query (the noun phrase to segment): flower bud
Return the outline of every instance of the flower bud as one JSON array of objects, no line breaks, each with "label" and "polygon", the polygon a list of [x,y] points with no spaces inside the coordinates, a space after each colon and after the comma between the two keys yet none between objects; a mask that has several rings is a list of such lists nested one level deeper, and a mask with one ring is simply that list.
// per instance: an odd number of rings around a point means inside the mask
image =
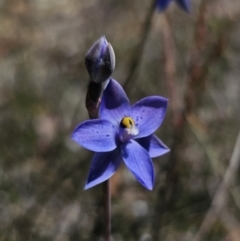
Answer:
[{"label": "flower bud", "polygon": [[97,83],[102,83],[108,79],[111,75],[115,67],[115,56],[114,51],[111,45],[107,41],[105,37],[101,37],[90,49],[86,55],[85,60],[85,64],[91,80]]}]

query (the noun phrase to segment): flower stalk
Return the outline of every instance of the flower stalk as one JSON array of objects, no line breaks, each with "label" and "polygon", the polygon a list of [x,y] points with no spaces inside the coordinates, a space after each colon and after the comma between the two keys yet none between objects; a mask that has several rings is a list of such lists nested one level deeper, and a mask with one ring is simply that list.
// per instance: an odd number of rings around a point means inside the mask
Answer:
[{"label": "flower stalk", "polygon": [[[86,68],[89,74],[90,80],[86,96],[85,105],[89,115],[89,119],[97,119],[98,117],[99,105],[101,100],[100,98],[102,90],[102,83],[106,81],[111,75],[115,67],[115,55],[112,47],[107,41],[105,37],[102,37],[91,47],[86,56],[85,61]],[[104,222],[105,226],[104,235],[106,241],[111,241],[111,198],[110,183],[110,179],[109,179],[102,183],[103,189],[104,215]]]},{"label": "flower stalk", "polygon": [[107,241],[111,241],[111,194],[110,183],[110,179],[108,179],[102,184],[103,188],[103,192],[104,206],[104,212],[105,218],[104,216],[105,227],[105,231],[104,229],[105,235],[105,240]]},{"label": "flower stalk", "polygon": [[[100,97],[102,90],[102,84],[96,83],[92,81],[90,81],[88,89],[86,96],[86,100],[85,105],[86,103],[86,109],[88,110],[89,118],[92,119],[97,119],[98,117],[98,112],[100,101]],[[107,241],[111,241],[111,200],[110,183],[110,179],[103,182],[102,187],[103,185],[103,193],[104,213],[104,220],[105,228],[104,232],[105,240]]]},{"label": "flower stalk", "polygon": [[100,97],[102,89],[102,84],[96,83],[92,81],[90,81],[88,88],[88,90],[86,96],[85,104],[87,111],[88,109],[89,118],[92,119],[97,119],[98,117],[98,109],[100,102]]}]

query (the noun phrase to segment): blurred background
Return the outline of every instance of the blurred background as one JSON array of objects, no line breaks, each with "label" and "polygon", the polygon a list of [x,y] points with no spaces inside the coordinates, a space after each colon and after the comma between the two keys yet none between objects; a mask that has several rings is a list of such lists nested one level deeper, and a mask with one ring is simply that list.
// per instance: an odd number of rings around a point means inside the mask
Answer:
[{"label": "blurred background", "polygon": [[177,240],[240,241],[240,172],[239,163],[240,141],[238,135],[240,128],[240,0],[191,0],[192,10],[191,14],[187,14],[173,1],[164,13],[157,11],[152,0],[50,0],[0,0],[0,241],[25,241],[29,240],[42,241],[103,240],[102,185],[83,191],[91,158],[93,154],[74,143],[70,137],[77,124],[89,118],[84,103],[89,78],[84,65],[85,54],[94,42],[104,34],[114,48],[116,57],[116,68],[112,76],[123,85],[132,103],[147,95],[159,95],[169,98],[169,106],[166,118],[157,134],[171,149],[170,153],[153,160],[156,174],[155,186],[152,192],[143,189],[123,164],[112,179],[112,229],[113,241],[140,241]]}]

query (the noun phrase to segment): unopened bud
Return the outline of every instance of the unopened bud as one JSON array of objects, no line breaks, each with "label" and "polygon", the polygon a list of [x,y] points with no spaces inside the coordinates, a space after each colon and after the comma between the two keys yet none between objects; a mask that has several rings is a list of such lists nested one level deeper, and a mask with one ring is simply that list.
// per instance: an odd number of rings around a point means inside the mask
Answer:
[{"label": "unopened bud", "polygon": [[90,49],[86,55],[85,60],[85,64],[91,80],[97,83],[102,83],[108,79],[111,75],[115,67],[115,56],[114,51],[111,45],[107,41],[105,37],[101,37]]}]

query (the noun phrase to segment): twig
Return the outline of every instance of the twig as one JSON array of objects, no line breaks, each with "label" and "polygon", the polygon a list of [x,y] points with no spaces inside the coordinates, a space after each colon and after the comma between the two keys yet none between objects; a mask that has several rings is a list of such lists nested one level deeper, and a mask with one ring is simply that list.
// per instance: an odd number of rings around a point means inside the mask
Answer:
[{"label": "twig", "polygon": [[227,201],[228,194],[227,192],[230,187],[234,182],[240,166],[240,130],[238,134],[238,135],[232,155],[228,168],[220,185],[214,197],[210,208],[205,216],[203,221],[197,233],[193,239],[195,241],[199,241],[203,239],[205,235],[209,230],[212,226],[216,219],[218,214],[219,214]]},{"label": "twig", "polygon": [[179,100],[178,93],[176,89],[175,80],[176,69],[175,52],[175,45],[170,20],[167,14],[162,14],[164,22],[162,31],[163,39],[163,48],[164,62],[165,76],[165,80],[167,87],[169,95],[170,103],[169,103],[173,117],[173,125],[175,125],[176,120],[177,122],[177,117],[179,113],[180,106],[179,105]]},{"label": "twig", "polygon": [[140,37],[140,41],[136,48],[134,53],[133,55],[132,62],[130,65],[128,77],[127,77],[125,83],[124,81],[123,87],[127,93],[128,93],[131,88],[131,86],[135,73],[136,75],[137,67],[138,67],[141,60],[144,47],[149,33],[152,21],[153,16],[155,9],[155,0],[152,0],[152,3],[146,16],[144,24],[142,28],[142,32]]},{"label": "twig", "polygon": [[184,106],[182,110],[178,115],[174,123],[173,138],[173,142],[171,147],[171,151],[169,157],[168,164],[165,168],[166,173],[166,177],[165,181],[162,185],[158,190],[155,202],[154,209],[154,217],[152,221],[152,226],[153,240],[160,240],[160,234],[159,230],[162,224],[164,215],[169,209],[172,205],[175,199],[179,183],[178,180],[179,179],[177,162],[178,158],[178,151],[183,143],[186,126],[186,116],[191,113],[196,105],[196,98],[200,96],[195,94],[197,92],[202,92],[203,88],[199,91],[199,84],[204,81],[204,78],[198,78],[201,76],[206,77],[202,74],[203,70],[204,70],[200,60],[201,53],[201,49],[204,45],[203,44],[205,41],[205,33],[204,35],[205,28],[206,6],[206,0],[203,1],[200,7],[196,25],[196,30],[194,40],[194,44],[193,49],[190,60],[188,78],[184,101]]}]

